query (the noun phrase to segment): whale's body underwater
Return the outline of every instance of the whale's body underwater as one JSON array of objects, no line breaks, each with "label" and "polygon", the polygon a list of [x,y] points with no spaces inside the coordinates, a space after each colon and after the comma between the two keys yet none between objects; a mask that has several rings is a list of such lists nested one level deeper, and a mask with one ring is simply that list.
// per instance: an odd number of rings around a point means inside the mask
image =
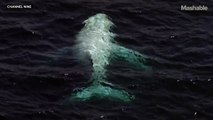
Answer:
[{"label": "whale's body underwater", "polygon": [[116,100],[120,101],[129,102],[134,99],[134,96],[123,90],[115,88],[114,87],[113,85],[107,82],[106,70],[108,70],[106,68],[112,61],[117,59],[121,60],[126,61],[134,65],[138,68],[140,68],[144,70],[148,69],[148,67],[144,65],[145,61],[145,59],[143,55],[138,52],[134,51],[118,45],[114,40],[115,34],[110,31],[110,30],[114,24],[110,21],[107,15],[100,13],[91,17],[84,21],[85,26],[82,29],[77,36],[76,40],[78,48],[77,47],[78,52],[75,52],[79,55],[78,59],[84,59],[85,57],[83,56],[88,56],[90,57],[92,62],[93,72],[90,78],[92,82],[91,86],[87,87],[80,91],[73,93],[71,97],[71,100],[78,101],[82,101],[91,100],[92,98],[99,99],[105,99]]}]

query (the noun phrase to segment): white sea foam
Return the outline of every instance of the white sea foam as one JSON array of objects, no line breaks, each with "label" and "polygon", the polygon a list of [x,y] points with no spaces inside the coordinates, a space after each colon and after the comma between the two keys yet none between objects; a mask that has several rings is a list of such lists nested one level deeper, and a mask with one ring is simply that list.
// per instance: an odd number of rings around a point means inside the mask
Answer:
[{"label": "white sea foam", "polygon": [[[84,21],[85,26],[82,29],[77,36],[77,41],[76,39],[78,52],[77,54],[80,55],[77,57],[83,61],[88,54],[91,58],[93,65],[94,72],[93,77],[100,77],[96,79],[102,80],[100,79],[105,76],[106,69],[105,71],[106,64],[107,66],[109,63],[109,58],[112,47],[112,42],[114,38],[115,34],[113,34],[110,30],[114,24],[111,22],[107,16],[108,15],[103,14],[99,13],[101,14],[97,14]],[[97,72],[98,74],[98,75],[96,74]]]}]

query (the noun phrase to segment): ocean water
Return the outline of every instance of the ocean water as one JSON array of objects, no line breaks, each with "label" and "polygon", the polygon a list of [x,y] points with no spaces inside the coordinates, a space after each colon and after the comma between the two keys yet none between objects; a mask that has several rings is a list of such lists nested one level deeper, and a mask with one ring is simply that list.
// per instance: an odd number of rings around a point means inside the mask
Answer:
[{"label": "ocean water", "polygon": [[[0,0],[0,11],[0,120],[96,120],[100,119],[107,120],[213,120],[213,66],[213,21],[212,10],[213,4],[213,0],[196,0],[192,1],[186,0],[177,1],[171,0],[63,0],[59,1],[55,0],[18,0],[14,1],[4,0]],[[91,67],[78,61],[74,55],[70,53],[75,42],[75,36],[80,31],[83,26],[82,22],[89,17],[97,13],[104,13],[108,15],[116,26],[112,31],[118,35],[115,40],[121,45],[144,54],[149,57],[149,64],[153,70],[147,73],[128,66],[127,64],[119,62],[109,66],[108,71],[108,81],[121,87],[135,96],[135,100],[131,103],[127,104],[104,100],[91,101],[80,103],[73,103],[68,100],[71,94],[79,88],[88,86],[88,81],[92,71]],[[208,11],[180,11],[180,5],[205,5],[209,7]],[[7,4],[28,4],[32,5],[32,9],[7,9]]]}]

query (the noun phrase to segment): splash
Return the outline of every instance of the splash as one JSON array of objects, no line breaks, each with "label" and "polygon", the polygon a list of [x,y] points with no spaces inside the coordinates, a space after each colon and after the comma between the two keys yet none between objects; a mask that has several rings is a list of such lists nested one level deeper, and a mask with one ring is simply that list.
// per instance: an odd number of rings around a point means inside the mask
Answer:
[{"label": "splash", "polygon": [[117,88],[113,88],[113,84],[107,82],[107,78],[106,74],[107,70],[106,67],[114,60],[119,60],[126,61],[137,67],[142,68],[140,69],[144,70],[148,69],[148,67],[144,65],[145,61],[145,59],[143,55],[138,52],[128,49],[119,45],[115,43],[114,38],[116,35],[110,31],[111,29],[114,25],[110,20],[108,16],[100,13],[93,16],[84,21],[85,26],[82,29],[77,36],[77,38],[76,42],[78,51],[77,53],[79,60],[83,61],[85,60],[85,56],[89,56],[91,58],[92,62],[93,72],[91,78],[90,78],[92,82],[91,86],[88,87],[84,89],[73,94],[72,95],[71,99],[77,101],[85,101],[93,99],[91,98],[102,99],[116,100],[120,101],[129,102],[133,100],[134,96],[123,90]]}]

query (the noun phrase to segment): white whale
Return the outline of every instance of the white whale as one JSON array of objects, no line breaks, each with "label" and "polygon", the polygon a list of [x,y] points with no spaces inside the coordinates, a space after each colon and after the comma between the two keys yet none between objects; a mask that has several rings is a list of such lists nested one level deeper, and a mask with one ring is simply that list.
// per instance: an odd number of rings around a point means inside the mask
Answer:
[{"label": "white whale", "polygon": [[82,29],[77,36],[76,42],[77,48],[77,50],[76,54],[78,55],[79,60],[84,61],[86,57],[84,56],[89,56],[92,62],[93,72],[90,78],[92,82],[91,86],[88,87],[80,91],[73,93],[71,97],[72,100],[82,101],[91,100],[92,98],[101,99],[119,100],[120,101],[128,102],[134,99],[134,96],[123,90],[116,88],[111,84],[107,81],[107,77],[106,74],[107,70],[106,67],[110,64],[111,64],[113,60],[121,60],[126,61],[134,65],[138,68],[145,70],[149,68],[145,65],[144,66],[145,60],[145,59],[143,55],[138,52],[128,49],[117,44],[114,40],[115,34],[110,31],[111,29],[114,25],[106,14],[99,13],[91,17],[84,21],[85,26]]}]

